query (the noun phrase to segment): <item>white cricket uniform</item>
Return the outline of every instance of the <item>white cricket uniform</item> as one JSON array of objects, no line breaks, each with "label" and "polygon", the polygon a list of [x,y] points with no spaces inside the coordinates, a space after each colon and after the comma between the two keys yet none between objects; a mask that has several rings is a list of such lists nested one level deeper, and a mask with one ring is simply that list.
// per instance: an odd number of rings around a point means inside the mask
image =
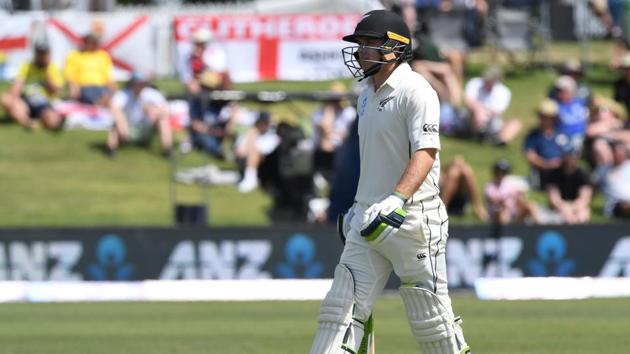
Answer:
[{"label": "white cricket uniform", "polygon": [[393,269],[404,285],[412,284],[435,292],[452,315],[446,283],[445,247],[448,236],[448,220],[445,207],[440,198],[438,185],[440,168],[439,153],[426,179],[404,206],[407,216],[401,228],[386,239],[368,242],[360,234],[361,227],[368,221],[364,212],[371,205],[382,200],[393,192],[409,162],[411,154],[418,150],[430,148],[440,149],[439,132],[439,102],[436,92],[422,76],[412,70],[408,64],[402,63],[394,71],[382,86],[375,91],[369,78],[369,83],[359,96],[358,104],[360,153],[361,169],[355,204],[347,215],[351,218],[345,247],[340,262],[350,269],[355,281],[355,319],[366,320]]}]

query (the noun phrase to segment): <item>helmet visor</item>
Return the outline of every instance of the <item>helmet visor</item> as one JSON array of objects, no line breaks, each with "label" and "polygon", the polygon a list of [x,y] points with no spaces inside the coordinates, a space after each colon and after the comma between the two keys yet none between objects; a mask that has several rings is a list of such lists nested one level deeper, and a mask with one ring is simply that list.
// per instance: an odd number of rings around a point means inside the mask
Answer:
[{"label": "helmet visor", "polygon": [[[383,45],[379,46],[359,45],[349,46],[342,49],[342,55],[346,66],[355,78],[361,78],[365,77],[365,71],[371,68],[375,65],[391,63],[405,57],[406,51],[406,45],[395,43],[388,43],[391,41],[386,41]],[[380,60],[361,58],[359,52],[373,50],[379,53]],[[362,69],[361,63],[371,63],[366,70]]]}]

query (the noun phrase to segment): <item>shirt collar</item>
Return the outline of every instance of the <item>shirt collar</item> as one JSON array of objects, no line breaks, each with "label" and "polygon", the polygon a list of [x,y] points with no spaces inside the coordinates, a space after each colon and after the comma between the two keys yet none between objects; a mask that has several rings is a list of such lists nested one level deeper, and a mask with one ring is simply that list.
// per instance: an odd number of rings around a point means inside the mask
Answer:
[{"label": "shirt collar", "polygon": [[392,89],[396,87],[404,77],[409,76],[407,75],[411,72],[411,68],[408,63],[404,62],[403,62],[393,71],[387,79],[384,84],[385,84],[391,87]]}]

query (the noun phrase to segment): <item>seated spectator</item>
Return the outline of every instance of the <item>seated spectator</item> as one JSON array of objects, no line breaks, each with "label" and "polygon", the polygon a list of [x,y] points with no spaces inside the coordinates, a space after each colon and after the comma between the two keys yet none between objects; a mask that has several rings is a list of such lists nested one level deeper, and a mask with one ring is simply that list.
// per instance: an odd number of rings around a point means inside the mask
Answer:
[{"label": "seated spectator", "polygon": [[454,40],[453,43],[442,43],[439,49],[439,54],[451,67],[452,71],[456,76],[458,81],[462,84],[464,76],[464,69],[466,58],[466,52],[469,46],[478,46],[482,44],[484,31],[483,30],[484,24],[488,11],[488,5],[486,0],[416,0],[416,4],[420,26],[418,31],[419,35],[423,40],[419,41],[422,47],[424,38],[429,36],[433,31],[440,31],[440,28],[429,28],[430,17],[435,15],[436,12],[446,13],[449,17],[456,16],[463,16],[462,31],[460,40]]},{"label": "seated spectator", "polygon": [[579,158],[580,152],[572,147],[568,147],[564,153],[561,167],[552,173],[547,189],[550,205],[562,218],[567,224],[580,224],[588,222],[591,216],[590,207],[593,192],[588,173],[579,166]]},{"label": "seated spectator", "polygon": [[624,105],[626,110],[626,114],[630,115],[630,53],[624,56],[619,65],[619,68],[622,74],[620,78],[615,81],[613,87],[613,94],[614,100]]},{"label": "seated spectator", "polygon": [[115,93],[112,99],[111,108],[114,124],[108,135],[107,142],[108,155],[113,157],[121,143],[128,142],[148,146],[155,130],[157,129],[160,137],[161,147],[165,156],[171,156],[173,139],[168,114],[169,116],[167,101],[161,92],[149,86],[149,79],[145,74],[134,71],[125,89]]},{"label": "seated spectator", "polygon": [[553,100],[547,99],[540,103],[536,113],[539,119],[539,126],[531,131],[525,139],[523,150],[526,158],[530,165],[533,179],[532,184],[542,190],[545,190],[553,171],[560,167],[562,160],[563,148],[568,142],[568,137],[563,134],[559,134],[556,129],[556,125],[558,112],[558,106]]},{"label": "seated spectator", "polygon": [[557,129],[558,133],[567,135],[570,143],[574,149],[581,150],[586,130],[589,113],[587,104],[584,99],[580,98],[575,95],[577,87],[574,79],[568,76],[561,76],[555,81],[555,86],[558,90],[558,114]]},{"label": "seated spectator", "polygon": [[225,159],[225,154],[221,146],[223,139],[233,135],[233,123],[229,102],[221,100],[210,100],[208,93],[213,90],[231,88],[231,82],[227,70],[227,59],[224,51],[217,47],[210,44],[212,37],[211,32],[204,28],[199,28],[192,35],[192,48],[190,52],[182,55],[179,62],[180,79],[185,88],[189,103],[189,112],[191,120],[190,134],[193,145],[215,157],[221,159]]},{"label": "seated spectator", "polygon": [[83,42],[81,50],[73,50],[67,55],[64,70],[65,77],[68,83],[69,94],[71,99],[90,105],[100,105],[105,107],[109,107],[110,100],[116,88],[113,78],[113,65],[110,55],[104,50],[99,48],[99,37],[95,34],[91,33],[83,37]]},{"label": "seated spectator", "polygon": [[496,67],[490,67],[485,72],[483,77],[477,77],[470,80],[465,87],[465,104],[471,113],[468,119],[469,132],[475,136],[485,138],[495,144],[504,145],[510,142],[517,134],[521,128],[522,124],[517,120],[513,119],[504,123],[502,117],[509,106],[511,99],[511,90],[501,82],[502,77],[502,73],[500,69]]},{"label": "seated spectator", "polygon": [[243,172],[243,177],[238,186],[238,190],[242,193],[247,193],[258,187],[259,183],[258,172],[265,157],[274,151],[280,142],[275,130],[271,128],[270,115],[266,112],[260,112],[252,128],[248,129],[244,134],[237,139],[235,146],[235,156],[240,168]]},{"label": "seated spectator", "polygon": [[21,64],[16,77],[8,91],[0,97],[0,106],[7,112],[9,116],[26,129],[31,130],[35,128],[35,122],[39,119],[45,128],[52,130],[60,129],[63,121],[57,112],[53,109],[52,105],[63,85],[63,80],[60,69],[54,63],[50,63],[50,50],[47,43],[37,43],[34,48],[34,58],[32,62]]},{"label": "seated spectator", "polygon": [[618,142],[613,145],[614,159],[613,164],[606,174],[603,185],[603,192],[606,197],[606,203],[604,209],[606,215],[619,218],[630,218],[630,154],[627,146]]},{"label": "seated spectator", "polygon": [[613,56],[610,64],[610,68],[614,69],[618,68],[623,57],[627,53],[628,43],[628,31],[630,30],[626,24],[627,4],[624,0],[588,0],[588,6],[603,23],[608,33],[608,37],[612,38],[614,42],[614,47]]},{"label": "seated spectator", "polygon": [[613,162],[613,149],[612,144],[616,142],[620,142],[630,146],[630,127],[627,127],[625,109],[619,104],[600,97],[596,97],[593,103],[592,110],[586,132],[585,147],[587,159],[595,171],[597,179],[597,183],[601,182],[600,178],[603,177],[601,168],[607,169]]},{"label": "seated spectator", "polygon": [[540,220],[537,207],[534,203],[527,201],[525,193],[527,189],[526,184],[522,182],[516,177],[507,175],[511,169],[511,164],[506,160],[498,160],[493,167],[493,180],[486,185],[485,190],[485,195],[488,205],[489,218],[492,223],[501,225],[517,222],[522,223],[527,221],[538,224]]},{"label": "seated spectator", "polygon": [[458,134],[465,130],[465,126],[462,126],[462,114],[460,110],[463,96],[462,83],[460,79],[451,66],[444,61],[435,45],[428,36],[418,33],[414,42],[417,46],[412,53],[413,56],[410,64],[413,70],[423,76],[437,92],[440,103],[440,127],[441,133],[449,136]]},{"label": "seated spectator", "polygon": [[329,185],[332,182],[334,170],[334,157],[338,148],[348,134],[349,128],[355,119],[357,114],[355,108],[348,104],[347,100],[342,98],[341,95],[346,94],[346,90],[342,83],[336,82],[331,86],[330,90],[335,93],[340,95],[339,98],[332,99],[326,102],[312,114],[314,157],[314,173],[319,173]]},{"label": "seated spectator", "polygon": [[440,176],[440,196],[447,208],[448,214],[462,216],[465,212],[466,204],[470,201],[472,204],[474,214],[482,221],[488,221],[488,214],[483,204],[477,189],[476,178],[473,170],[470,165],[466,162],[462,156],[456,156],[450,163],[446,165]]},{"label": "seated spectator", "polygon": [[[561,76],[568,76],[574,79],[576,86],[575,96],[583,100],[588,105],[590,105],[592,98],[592,90],[588,84],[584,81],[584,69],[579,60],[572,58],[564,63],[559,72]],[[555,85],[550,88],[548,96],[550,98],[557,101],[559,100],[558,93],[558,89]]]}]

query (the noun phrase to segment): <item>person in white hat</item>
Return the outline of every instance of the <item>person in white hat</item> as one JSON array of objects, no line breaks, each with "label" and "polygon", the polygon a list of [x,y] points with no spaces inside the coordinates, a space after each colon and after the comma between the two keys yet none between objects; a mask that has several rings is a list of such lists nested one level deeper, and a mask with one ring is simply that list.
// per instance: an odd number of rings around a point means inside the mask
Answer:
[{"label": "person in white hat", "polygon": [[555,82],[555,86],[558,91],[558,97],[557,101],[558,107],[558,121],[556,127],[559,133],[566,134],[569,138],[570,143],[576,148],[581,148],[583,143],[584,138],[586,131],[589,114],[588,106],[584,99],[576,96],[577,84],[573,78],[569,76],[560,76]]},{"label": "person in white hat", "polygon": [[536,111],[539,121],[538,127],[532,129],[526,137],[524,142],[523,149],[526,158],[530,165],[533,182],[533,184],[541,190],[545,190],[550,178],[551,173],[556,169],[560,167],[562,159],[562,150],[563,146],[570,142],[567,135],[559,133],[556,128],[558,117],[558,106],[556,102],[550,99],[545,99],[539,105]]},{"label": "person in white hat", "polygon": [[224,101],[211,101],[207,94],[213,90],[223,90],[231,88],[231,81],[228,73],[226,53],[220,48],[211,44],[213,38],[212,33],[207,29],[202,27],[194,31],[191,35],[192,49],[181,56],[179,66],[180,79],[185,88],[189,103],[189,112],[191,121],[190,136],[194,146],[219,159],[224,159],[224,154],[221,145],[223,138],[231,135],[230,115],[224,110],[230,102]]}]

